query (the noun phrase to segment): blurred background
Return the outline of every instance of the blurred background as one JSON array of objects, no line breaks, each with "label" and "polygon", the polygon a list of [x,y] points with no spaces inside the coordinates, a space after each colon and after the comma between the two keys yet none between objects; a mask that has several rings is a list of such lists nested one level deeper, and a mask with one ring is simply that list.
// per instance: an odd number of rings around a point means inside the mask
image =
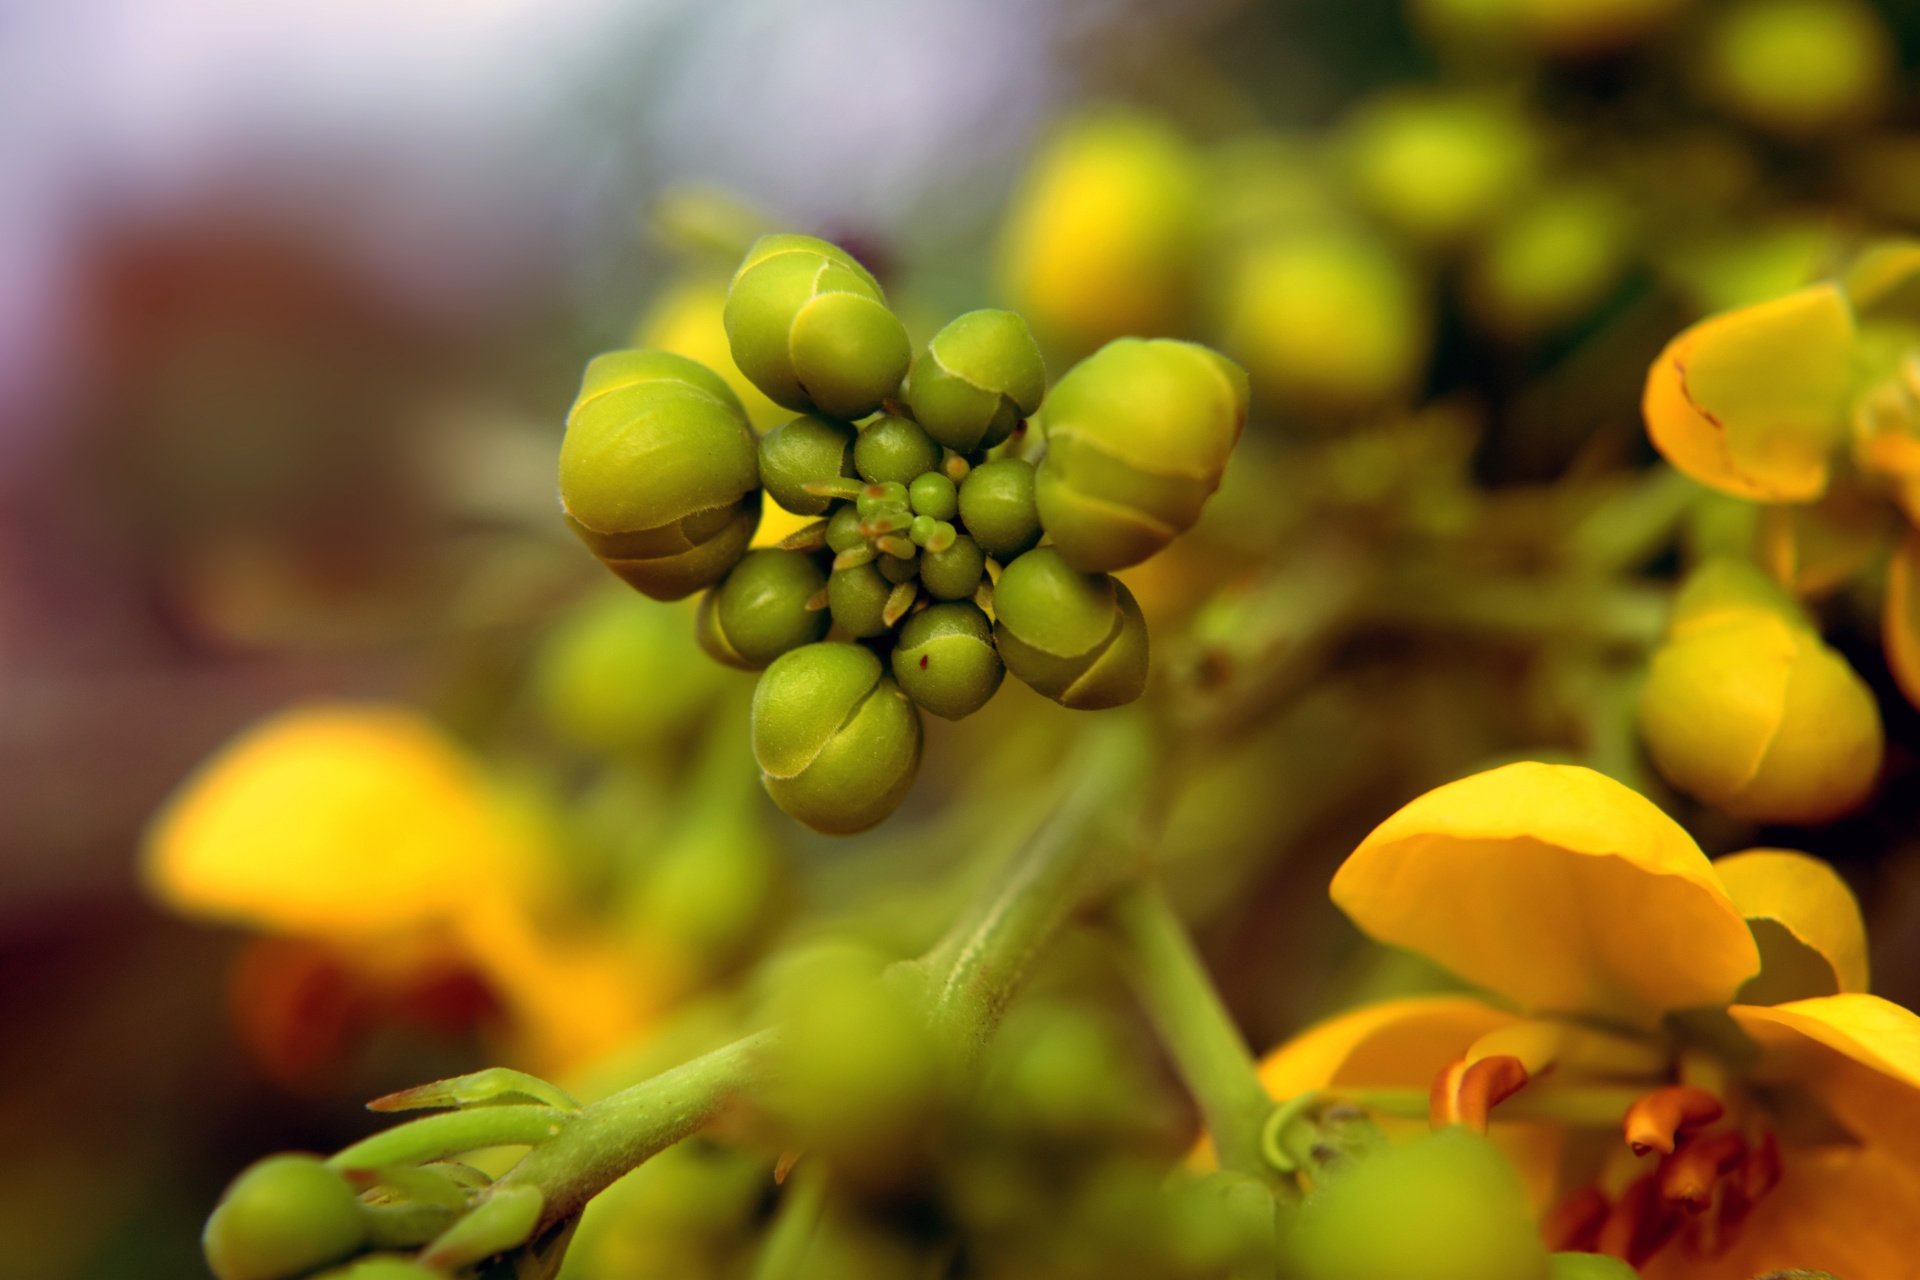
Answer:
[{"label": "blurred background", "polygon": [[[1370,953],[1324,903],[1325,876],[1361,833],[1423,786],[1513,754],[1580,757],[1643,780],[1622,698],[1660,627],[1684,496],[1656,473],[1636,412],[1646,362],[1691,319],[1810,279],[1865,233],[1920,229],[1920,5],[1807,4],[1809,26],[1728,34],[1743,6],[1714,0],[814,0],[437,0],[243,5],[214,0],[0,0],[0,927],[0,1229],[13,1275],[55,1278],[199,1276],[198,1227],[232,1171],[273,1148],[332,1149],[369,1129],[365,1097],[504,1057],[581,1077],[694,991],[725,983],[780,927],[943,880],[978,833],[954,812],[1051,756],[1064,714],[1021,693],[987,728],[938,727],[921,791],[900,821],[833,846],[772,817],[730,738],[731,772],[672,745],[737,711],[743,676],[714,674],[657,740],[640,745],[580,683],[595,661],[669,671],[687,619],[659,605],[642,620],[560,523],[552,484],[563,415],[588,355],[636,340],[710,351],[719,278],[758,229],[798,228],[847,243],[883,276],[917,339],[970,305],[1019,304],[1063,362],[1116,332],[1184,333],[1220,342],[1253,369],[1256,422],[1195,551],[1158,562],[1139,590],[1174,642],[1155,661],[1213,698],[1235,752],[1175,816],[1195,867],[1183,901],[1256,1048],[1362,992],[1431,981]],[[565,868],[530,873],[586,902],[638,858],[637,911],[707,928],[678,961],[649,955],[643,993],[615,1015],[532,1009],[515,982],[587,959],[548,947],[511,974],[471,929],[367,970],[326,926],[275,928],[272,910],[196,910],[192,890],[142,881],[142,832],[173,788],[234,734],[284,707],[339,699],[410,707],[477,759]],[[1834,859],[1867,903],[1880,993],[1920,1001],[1920,723],[1881,658],[1870,600],[1840,593],[1822,614],[1830,638],[1880,696],[1889,752],[1876,799],[1838,823],[1770,835]],[[1613,528],[1626,582],[1579,645],[1540,545]],[[663,881],[661,849],[709,847],[679,807],[687,795],[756,823],[750,854],[721,886]],[[1113,226],[1145,228],[1112,259],[1138,269],[1076,312],[1026,259]],[[1316,621],[1373,572],[1408,574],[1403,617],[1371,616],[1315,649]],[[1288,643],[1311,657],[1251,687],[1206,675],[1242,647]],[[1529,577],[1536,594],[1472,601],[1437,578],[1452,563]],[[1769,835],[1658,791],[1715,854]],[[1693,503],[1689,537],[1753,537],[1738,514]],[[1444,564],[1395,550],[1425,539],[1476,549]],[[1078,213],[1047,185],[1081,183]]]}]

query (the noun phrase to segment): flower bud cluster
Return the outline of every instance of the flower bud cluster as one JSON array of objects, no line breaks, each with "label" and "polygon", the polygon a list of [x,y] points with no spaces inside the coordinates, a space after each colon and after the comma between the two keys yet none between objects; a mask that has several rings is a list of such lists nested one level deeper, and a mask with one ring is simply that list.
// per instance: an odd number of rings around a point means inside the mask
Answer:
[{"label": "flower bud cluster", "polygon": [[[1009,671],[1042,694],[1074,710],[1116,707],[1140,696],[1149,670],[1146,624],[1129,590],[1108,575],[1149,558],[1194,524],[1218,483],[1247,416],[1247,375],[1209,348],[1174,340],[1117,339],[1072,368],[1049,396],[1043,356],[1024,318],[1012,311],[974,310],[945,325],[915,358],[877,280],[843,249],[812,237],[781,234],[756,241],[733,278],[723,315],[735,365],[769,398],[799,415],[756,438],[737,396],[720,377],[693,361],[658,351],[621,351],[594,360],[570,416],[559,481],[569,523],[609,567],[647,595],[672,600],[704,588],[696,627],[702,648],[720,664],[763,672],[753,705],[753,744],[768,792],[788,813],[821,832],[854,833],[885,819],[911,786],[920,755],[921,710],[956,721],[984,707]],[[784,510],[816,521],[775,546],[752,549],[762,491]]]}]

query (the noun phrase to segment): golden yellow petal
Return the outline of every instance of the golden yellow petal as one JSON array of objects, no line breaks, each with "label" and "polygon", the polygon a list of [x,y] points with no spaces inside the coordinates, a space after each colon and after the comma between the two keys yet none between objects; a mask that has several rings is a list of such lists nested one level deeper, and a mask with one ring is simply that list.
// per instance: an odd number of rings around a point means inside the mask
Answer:
[{"label": "golden yellow petal", "polygon": [[1671,1009],[1726,1003],[1760,965],[1754,941],[1705,857],[1687,833],[1644,797],[1584,767],[1527,762],[1487,771],[1431,791],[1384,821],[1350,856],[1333,879],[1332,898],[1362,929],[1382,941],[1421,952],[1466,978],[1534,1009],[1650,1026]]},{"label": "golden yellow petal", "polygon": [[[1865,929],[1859,907],[1849,887],[1827,863],[1798,852],[1776,849],[1755,849],[1719,858],[1712,864],[1736,907],[1749,922],[1768,921],[1782,927],[1797,943],[1812,950],[1831,967],[1833,990],[1821,994],[1866,991],[1870,982]],[[1769,981],[1766,968],[1740,996],[1744,1003],[1774,1003],[1754,998],[1753,985]],[[1762,959],[1771,959],[1763,938]]]},{"label": "golden yellow petal", "polygon": [[1472,1043],[1486,1034],[1518,1021],[1517,1017],[1469,996],[1441,995],[1397,999],[1358,1008],[1316,1024],[1267,1054],[1260,1062],[1260,1076],[1269,1093],[1278,1099],[1329,1086],[1425,1089],[1439,1070],[1463,1055]]},{"label": "golden yellow petal", "polygon": [[336,704],[290,709],[248,730],[201,766],[166,803],[148,833],[143,864],[147,885],[167,906],[186,914],[283,931],[339,936],[403,928],[443,916],[460,896],[466,877],[486,878],[500,838],[490,819],[488,796],[476,767],[454,743],[424,718],[403,707]]},{"label": "golden yellow petal", "polygon": [[1887,661],[1901,690],[1912,704],[1920,708],[1920,532],[1910,532],[1889,566],[1883,618],[1883,645]]},{"label": "golden yellow petal", "polygon": [[1799,502],[1818,498],[1828,483],[1828,455],[1843,430],[1854,328],[1851,309],[1837,287],[1824,283],[1783,297],[1710,317],[1675,337],[1651,366],[1643,397],[1643,412],[1653,443],[1676,468],[1697,480],[1731,494],[1758,501]]}]

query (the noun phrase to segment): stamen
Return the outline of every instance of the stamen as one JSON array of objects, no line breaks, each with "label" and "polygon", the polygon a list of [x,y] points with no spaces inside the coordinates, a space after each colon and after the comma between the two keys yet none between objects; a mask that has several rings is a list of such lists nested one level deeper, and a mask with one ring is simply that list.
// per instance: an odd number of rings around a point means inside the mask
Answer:
[{"label": "stamen", "polygon": [[899,510],[862,521],[857,525],[857,530],[863,537],[878,538],[911,528],[914,518],[909,511]]},{"label": "stamen", "polygon": [[866,488],[860,481],[843,477],[831,479],[808,482],[802,486],[806,492],[815,496],[851,500],[858,498]]},{"label": "stamen", "polygon": [[910,540],[892,535],[888,535],[877,539],[875,544],[880,551],[902,560],[913,560],[920,551]]},{"label": "stamen", "polygon": [[1652,1150],[1671,1155],[1675,1149],[1676,1139],[1715,1122],[1724,1114],[1724,1106],[1713,1094],[1693,1086],[1678,1085],[1662,1087],[1647,1094],[1629,1108],[1623,1126],[1625,1140],[1637,1156]]},{"label": "stamen", "polygon": [[1588,1185],[1563,1198],[1541,1221],[1542,1241],[1550,1252],[1590,1252],[1594,1250],[1602,1227],[1609,1215],[1610,1205],[1604,1193],[1596,1186]]},{"label": "stamen", "polygon": [[1703,1213],[1712,1203],[1714,1187],[1721,1176],[1739,1166],[1746,1153],[1746,1143],[1738,1132],[1724,1132],[1699,1137],[1689,1141],[1663,1162],[1659,1173],[1661,1195],[1670,1207],[1683,1208],[1690,1214]]},{"label": "stamen", "polygon": [[1463,1125],[1477,1132],[1485,1133],[1491,1109],[1526,1085],[1531,1077],[1522,1061],[1510,1055],[1493,1055],[1468,1064],[1464,1059],[1451,1064],[1436,1076],[1430,1097],[1430,1125],[1437,1130],[1452,1124]]},{"label": "stamen", "polygon": [[824,587],[818,591],[806,602],[805,611],[816,612],[828,609],[830,600],[828,588]]},{"label": "stamen", "polygon": [[1769,1129],[1748,1152],[1740,1170],[1738,1183],[1742,1193],[1750,1203],[1756,1203],[1769,1194],[1779,1183],[1782,1171],[1779,1145],[1775,1134]]},{"label": "stamen", "polygon": [[805,526],[784,538],[777,544],[780,549],[806,551],[816,550],[826,545],[826,532],[829,521],[822,519]]},{"label": "stamen", "polygon": [[1655,1253],[1673,1236],[1681,1223],[1681,1215],[1667,1206],[1659,1195],[1658,1173],[1646,1175],[1629,1185],[1612,1208],[1598,1235],[1597,1252],[1618,1258],[1637,1268]]}]

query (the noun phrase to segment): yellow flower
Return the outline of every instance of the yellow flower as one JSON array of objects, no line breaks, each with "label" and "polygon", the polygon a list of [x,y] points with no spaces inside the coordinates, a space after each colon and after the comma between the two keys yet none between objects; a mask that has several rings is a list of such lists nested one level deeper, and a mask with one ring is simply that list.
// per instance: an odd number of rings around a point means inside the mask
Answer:
[{"label": "yellow flower", "polygon": [[1810,824],[1827,821],[1860,806],[1874,789],[1883,756],[1883,728],[1871,691],[1840,655],[1825,644],[1793,603],[1754,567],[1737,561],[1710,561],[1692,576],[1678,596],[1668,637],[1653,656],[1638,710],[1641,734],[1659,771],[1675,786],[1736,816],[1765,821]]},{"label": "yellow flower", "polygon": [[1791,851],[1755,850],[1711,863],[1679,826],[1628,788],[1580,767],[1521,763],[1469,777],[1417,798],[1366,837],[1333,879],[1333,900],[1379,941],[1419,951],[1511,1003],[1505,1008],[1465,995],[1404,999],[1355,1010],[1309,1030],[1265,1059],[1261,1076],[1276,1098],[1322,1089],[1401,1116],[1423,1110],[1434,1123],[1482,1126],[1513,1155],[1534,1186],[1551,1247],[1604,1250],[1642,1267],[1644,1276],[1739,1280],[1777,1268],[1823,1269],[1858,1280],[1904,1277],[1920,1251],[1920,1016],[1866,993],[1865,933],[1850,893],[1826,865]]},{"label": "yellow flower", "polygon": [[1805,502],[1819,497],[1828,483],[1830,453],[1843,434],[1855,327],[1852,309],[1837,286],[1824,284],[1702,320],[1673,339],[1650,368],[1643,399],[1643,414],[1653,443],[1674,467],[1698,481],[1738,497],[1769,502]]},{"label": "yellow flower", "polygon": [[291,709],[249,729],[211,758],[166,802],[147,834],[144,875],[154,896],[181,914],[277,934],[331,941],[344,953],[378,966],[384,957],[435,954],[433,943],[449,944],[483,975],[508,1004],[531,1055],[545,1065],[568,1063],[609,1048],[630,1034],[647,1010],[635,975],[615,951],[587,940],[551,938],[530,913],[550,897],[541,879],[539,840],[499,801],[477,763],[431,723],[406,708],[364,704],[324,704]]},{"label": "yellow flower", "polygon": [[729,279],[725,274],[690,275],[664,289],[635,327],[631,346],[665,350],[697,361],[716,372],[737,394],[754,429],[761,434],[793,418],[793,412],[774,403],[735,365],[723,321]]}]

